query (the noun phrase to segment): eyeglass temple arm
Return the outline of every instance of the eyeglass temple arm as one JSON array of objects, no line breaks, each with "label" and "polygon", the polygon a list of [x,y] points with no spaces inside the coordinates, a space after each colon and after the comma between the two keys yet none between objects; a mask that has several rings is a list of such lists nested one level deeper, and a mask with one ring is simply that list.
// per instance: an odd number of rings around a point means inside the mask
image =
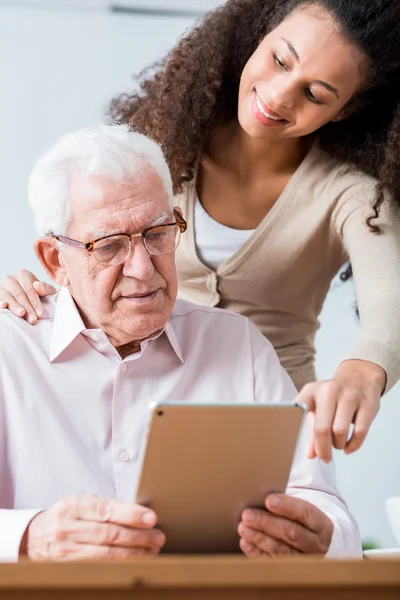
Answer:
[{"label": "eyeglass temple arm", "polygon": [[86,243],[77,241],[67,237],[61,235],[51,234],[49,236],[63,243],[73,246],[85,249],[91,251],[93,250],[93,242]]},{"label": "eyeglass temple arm", "polygon": [[176,219],[177,224],[179,225],[182,233],[186,231],[187,227],[187,223],[183,217],[181,215],[175,208],[174,210],[174,215]]}]

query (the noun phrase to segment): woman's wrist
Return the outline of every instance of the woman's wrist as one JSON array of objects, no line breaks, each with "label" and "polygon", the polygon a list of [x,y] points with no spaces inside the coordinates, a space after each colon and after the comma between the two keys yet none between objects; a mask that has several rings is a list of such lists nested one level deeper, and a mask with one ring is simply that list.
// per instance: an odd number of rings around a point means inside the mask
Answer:
[{"label": "woman's wrist", "polygon": [[340,363],[335,373],[334,378],[353,377],[362,378],[365,383],[366,379],[369,385],[376,386],[382,396],[385,389],[387,381],[387,375],[384,369],[379,365],[370,361],[359,359],[348,359]]}]

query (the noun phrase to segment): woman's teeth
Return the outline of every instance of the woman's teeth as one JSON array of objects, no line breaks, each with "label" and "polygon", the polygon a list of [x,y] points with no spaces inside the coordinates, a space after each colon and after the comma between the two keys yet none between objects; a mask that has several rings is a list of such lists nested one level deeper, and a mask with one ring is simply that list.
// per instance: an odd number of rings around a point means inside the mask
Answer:
[{"label": "woman's teeth", "polygon": [[256,100],[257,106],[259,110],[265,117],[274,121],[284,121],[286,120],[275,116],[273,116],[266,111],[265,111],[260,102],[258,94],[256,92]]}]

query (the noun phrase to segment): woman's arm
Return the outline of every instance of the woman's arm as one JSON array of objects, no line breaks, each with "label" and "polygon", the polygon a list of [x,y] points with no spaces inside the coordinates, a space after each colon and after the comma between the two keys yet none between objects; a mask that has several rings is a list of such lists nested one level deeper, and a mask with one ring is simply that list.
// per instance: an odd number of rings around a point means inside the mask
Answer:
[{"label": "woman's arm", "polygon": [[[366,223],[366,218],[371,215],[375,192],[375,185],[370,179],[358,185],[351,186],[341,197],[333,217],[333,223],[347,250],[352,266],[360,319],[360,328],[356,342],[330,381],[307,384],[299,394],[298,400],[306,403],[312,411],[309,418],[314,435],[310,437],[308,456],[318,456],[327,461],[331,459],[331,446],[351,453],[361,446],[378,411],[382,394],[390,389],[400,378],[400,213],[396,210],[382,205],[379,219],[373,222],[380,227],[380,234],[372,233]],[[349,428],[353,423],[354,429],[349,440]]]}]

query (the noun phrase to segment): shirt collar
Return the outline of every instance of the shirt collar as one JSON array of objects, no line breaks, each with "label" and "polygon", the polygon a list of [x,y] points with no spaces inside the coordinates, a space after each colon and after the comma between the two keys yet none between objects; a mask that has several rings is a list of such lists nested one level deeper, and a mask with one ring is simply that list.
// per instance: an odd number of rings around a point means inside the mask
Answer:
[{"label": "shirt collar", "polygon": [[51,363],[57,359],[61,353],[65,350],[80,333],[85,330],[85,326],[74,301],[68,289],[64,287],[59,292],[56,302],[55,312],[51,338],[49,358]]},{"label": "shirt collar", "polygon": [[[49,358],[51,363],[57,359],[60,355],[74,340],[78,335],[88,330],[85,327],[84,323],[76,305],[70,293],[67,288],[63,287],[60,291],[57,297],[50,346]],[[168,322],[163,330],[157,332],[142,342],[150,343],[155,340],[164,333],[169,341],[171,346],[182,364],[184,361],[177,336],[170,322]]]}]

